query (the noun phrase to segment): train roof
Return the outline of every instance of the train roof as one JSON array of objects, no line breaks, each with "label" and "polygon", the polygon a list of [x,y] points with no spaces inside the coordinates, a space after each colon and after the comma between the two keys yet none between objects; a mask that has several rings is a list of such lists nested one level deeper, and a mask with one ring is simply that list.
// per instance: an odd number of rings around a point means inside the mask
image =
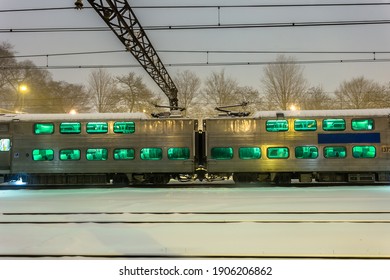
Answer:
[{"label": "train roof", "polygon": [[262,111],[256,112],[251,116],[254,118],[290,117],[341,117],[345,116],[360,117],[365,117],[369,116],[373,117],[378,116],[390,116],[390,108],[385,108],[383,109],[356,109],[334,110],[306,110],[284,111]]},{"label": "train roof", "polygon": [[0,122],[7,122],[15,120],[26,121],[64,121],[62,120],[68,121],[72,121],[95,120],[131,120],[146,119],[150,119],[147,114],[141,113],[82,113],[78,114],[0,114]]}]

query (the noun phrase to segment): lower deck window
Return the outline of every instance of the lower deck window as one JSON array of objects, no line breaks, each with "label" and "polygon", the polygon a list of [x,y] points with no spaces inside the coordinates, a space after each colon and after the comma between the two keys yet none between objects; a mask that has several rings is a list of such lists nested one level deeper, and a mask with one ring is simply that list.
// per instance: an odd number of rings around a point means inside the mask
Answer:
[{"label": "lower deck window", "polygon": [[94,161],[107,160],[108,156],[108,154],[107,149],[101,148],[95,148],[93,149],[87,149],[86,155],[86,159],[92,161]]},{"label": "lower deck window", "polygon": [[144,160],[161,160],[162,158],[162,149],[160,148],[142,148],[140,154],[141,159]]},{"label": "lower deck window", "polygon": [[267,157],[270,159],[285,159],[289,157],[289,149],[286,147],[272,147],[267,149]]},{"label": "lower deck window", "polygon": [[337,146],[335,147],[325,147],[324,150],[324,157],[327,158],[345,158],[346,156],[346,148],[342,146]]},{"label": "lower deck window", "polygon": [[128,148],[124,149],[115,149],[114,152],[114,159],[117,160],[133,160],[135,157],[135,153],[134,149]]},{"label": "lower deck window", "polygon": [[182,148],[169,148],[168,151],[168,159],[173,160],[186,160],[190,158],[190,149],[186,147]]},{"label": "lower deck window", "polygon": [[318,148],[314,146],[299,146],[295,148],[295,157],[299,159],[314,159],[318,157]]},{"label": "lower deck window", "polygon": [[10,151],[11,147],[11,140],[7,138],[3,138],[5,139],[0,139],[0,152],[5,152]]},{"label": "lower deck window", "polygon": [[76,149],[67,149],[65,150],[61,150],[60,153],[60,160],[66,161],[67,160],[80,160],[80,150]]},{"label": "lower deck window", "polygon": [[32,153],[32,157],[34,161],[52,161],[54,158],[54,151],[50,149],[34,149]]},{"label": "lower deck window", "polygon": [[353,156],[355,158],[375,158],[376,156],[376,148],[373,146],[354,146],[352,150]]},{"label": "lower deck window", "polygon": [[211,149],[211,157],[212,159],[221,160],[229,160],[233,158],[233,148],[229,147],[215,147]]},{"label": "lower deck window", "polygon": [[239,158],[244,160],[255,159],[260,159],[261,157],[261,149],[258,147],[242,147],[240,148],[239,149]]}]

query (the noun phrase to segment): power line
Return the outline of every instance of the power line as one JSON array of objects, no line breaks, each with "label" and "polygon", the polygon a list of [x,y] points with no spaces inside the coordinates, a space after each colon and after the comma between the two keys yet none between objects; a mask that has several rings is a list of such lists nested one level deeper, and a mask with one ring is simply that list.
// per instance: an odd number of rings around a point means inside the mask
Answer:
[{"label": "power line", "polygon": [[[50,70],[79,69],[86,69],[109,68],[138,68],[142,66],[135,64],[107,64],[105,65],[57,65],[37,66],[33,67],[15,66],[6,66],[0,67],[0,69],[46,69]],[[241,62],[203,62],[197,63],[168,63],[164,64],[168,67],[202,67],[225,66],[253,66],[278,64],[282,64],[286,62],[270,61],[272,62],[258,61],[243,61]],[[307,60],[295,61],[291,64],[329,64],[352,63],[369,63],[390,62],[390,58],[386,58],[380,59],[370,58],[372,59],[340,59],[318,60]]]},{"label": "power line", "polygon": [[[148,5],[135,5],[131,7],[134,9],[208,9],[212,8],[216,9],[225,8],[284,8],[289,7],[293,8],[300,7],[336,7],[367,6],[386,6],[390,5],[389,2],[368,2],[364,3],[333,3],[301,4],[255,4],[223,5]],[[66,10],[73,10],[76,8],[73,6],[69,7],[61,7],[39,8],[12,9],[0,10],[0,13],[15,12],[32,12],[43,11]],[[83,9],[91,9],[88,6]]]},{"label": "power line", "polygon": [[[378,20],[346,21],[330,21],[308,22],[263,23],[243,24],[225,24],[203,25],[176,25],[144,26],[143,30],[152,31],[163,31],[186,30],[224,29],[237,29],[260,28],[283,28],[306,27],[343,26],[366,25],[379,25],[390,24],[390,20],[386,19],[380,19]],[[0,28],[0,33],[37,33],[60,32],[104,32],[111,31],[111,29],[106,27],[58,27],[52,28]]]}]

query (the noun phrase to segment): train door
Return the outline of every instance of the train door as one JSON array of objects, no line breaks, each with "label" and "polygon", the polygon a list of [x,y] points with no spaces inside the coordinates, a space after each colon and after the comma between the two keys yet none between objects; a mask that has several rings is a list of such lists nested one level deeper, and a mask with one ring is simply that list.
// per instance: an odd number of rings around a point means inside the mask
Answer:
[{"label": "train door", "polygon": [[1,184],[4,180],[4,175],[10,173],[10,164],[11,144],[11,139],[8,135],[4,135],[0,133],[0,182]]}]

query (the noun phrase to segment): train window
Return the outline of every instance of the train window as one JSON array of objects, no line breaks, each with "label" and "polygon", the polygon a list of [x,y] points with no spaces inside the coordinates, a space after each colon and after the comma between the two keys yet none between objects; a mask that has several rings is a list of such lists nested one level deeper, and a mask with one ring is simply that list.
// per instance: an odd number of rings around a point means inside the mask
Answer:
[{"label": "train window", "polygon": [[244,160],[255,159],[260,159],[261,157],[261,149],[258,147],[240,147],[239,150],[239,158]]},{"label": "train window", "polygon": [[346,156],[346,148],[342,146],[335,146],[333,147],[325,147],[324,150],[324,157],[327,158],[345,158]]},{"label": "train window", "polygon": [[131,134],[135,132],[135,123],[133,122],[115,122],[114,125],[114,133]]},{"label": "train window", "polygon": [[66,161],[69,160],[80,160],[80,150],[76,149],[68,149],[64,150],[60,150],[60,160]]},{"label": "train window", "polygon": [[5,139],[0,139],[0,152],[5,152],[10,151],[11,147],[11,140],[7,138],[3,138]]},{"label": "train window", "polygon": [[295,148],[295,157],[299,159],[314,159],[318,157],[318,148],[314,146],[299,146]]},{"label": "train window", "polygon": [[211,149],[211,157],[212,159],[221,160],[229,160],[233,158],[233,148],[229,147],[215,147]]},{"label": "train window", "polygon": [[81,124],[77,122],[67,122],[65,123],[61,123],[60,126],[60,133],[63,134],[77,134],[81,133]]},{"label": "train window", "polygon": [[135,150],[131,148],[124,148],[122,149],[115,149],[114,152],[114,159],[117,160],[133,160],[135,157]]},{"label": "train window", "polygon": [[168,159],[173,160],[186,160],[190,158],[190,149],[186,147],[182,147],[184,148],[169,148],[167,154],[168,152]]},{"label": "train window", "polygon": [[323,130],[326,131],[342,131],[346,129],[346,124],[344,119],[324,119],[322,123]]},{"label": "train window", "polygon": [[289,149],[286,147],[272,147],[267,149],[267,157],[270,159],[285,159],[289,157]]},{"label": "train window", "polygon": [[35,124],[34,125],[34,134],[38,135],[43,134],[53,134],[54,132],[54,124],[52,123],[37,123]]},{"label": "train window", "polygon": [[295,120],[294,123],[294,130],[297,131],[316,131],[317,129],[317,124],[316,120]]},{"label": "train window", "polygon": [[269,132],[279,132],[288,131],[288,121],[286,120],[267,120],[266,123],[266,130]]},{"label": "train window", "polygon": [[376,148],[373,146],[354,146],[352,150],[353,156],[355,158],[375,158],[376,156]]},{"label": "train window", "polygon": [[373,130],[374,128],[374,120],[372,119],[353,119],[352,122],[352,129],[355,130]]},{"label": "train window", "polygon": [[108,131],[108,124],[105,122],[88,122],[86,128],[87,133],[92,134],[98,134],[107,133]]},{"label": "train window", "polygon": [[34,161],[52,161],[54,158],[54,151],[50,149],[34,149],[32,153],[32,157]]},{"label": "train window", "polygon": [[161,160],[162,158],[162,149],[160,148],[142,148],[140,154],[141,159],[144,160]]},{"label": "train window", "polygon": [[92,161],[102,161],[107,160],[108,156],[108,154],[107,149],[101,148],[89,148],[91,149],[87,149],[86,155],[86,159]]}]

